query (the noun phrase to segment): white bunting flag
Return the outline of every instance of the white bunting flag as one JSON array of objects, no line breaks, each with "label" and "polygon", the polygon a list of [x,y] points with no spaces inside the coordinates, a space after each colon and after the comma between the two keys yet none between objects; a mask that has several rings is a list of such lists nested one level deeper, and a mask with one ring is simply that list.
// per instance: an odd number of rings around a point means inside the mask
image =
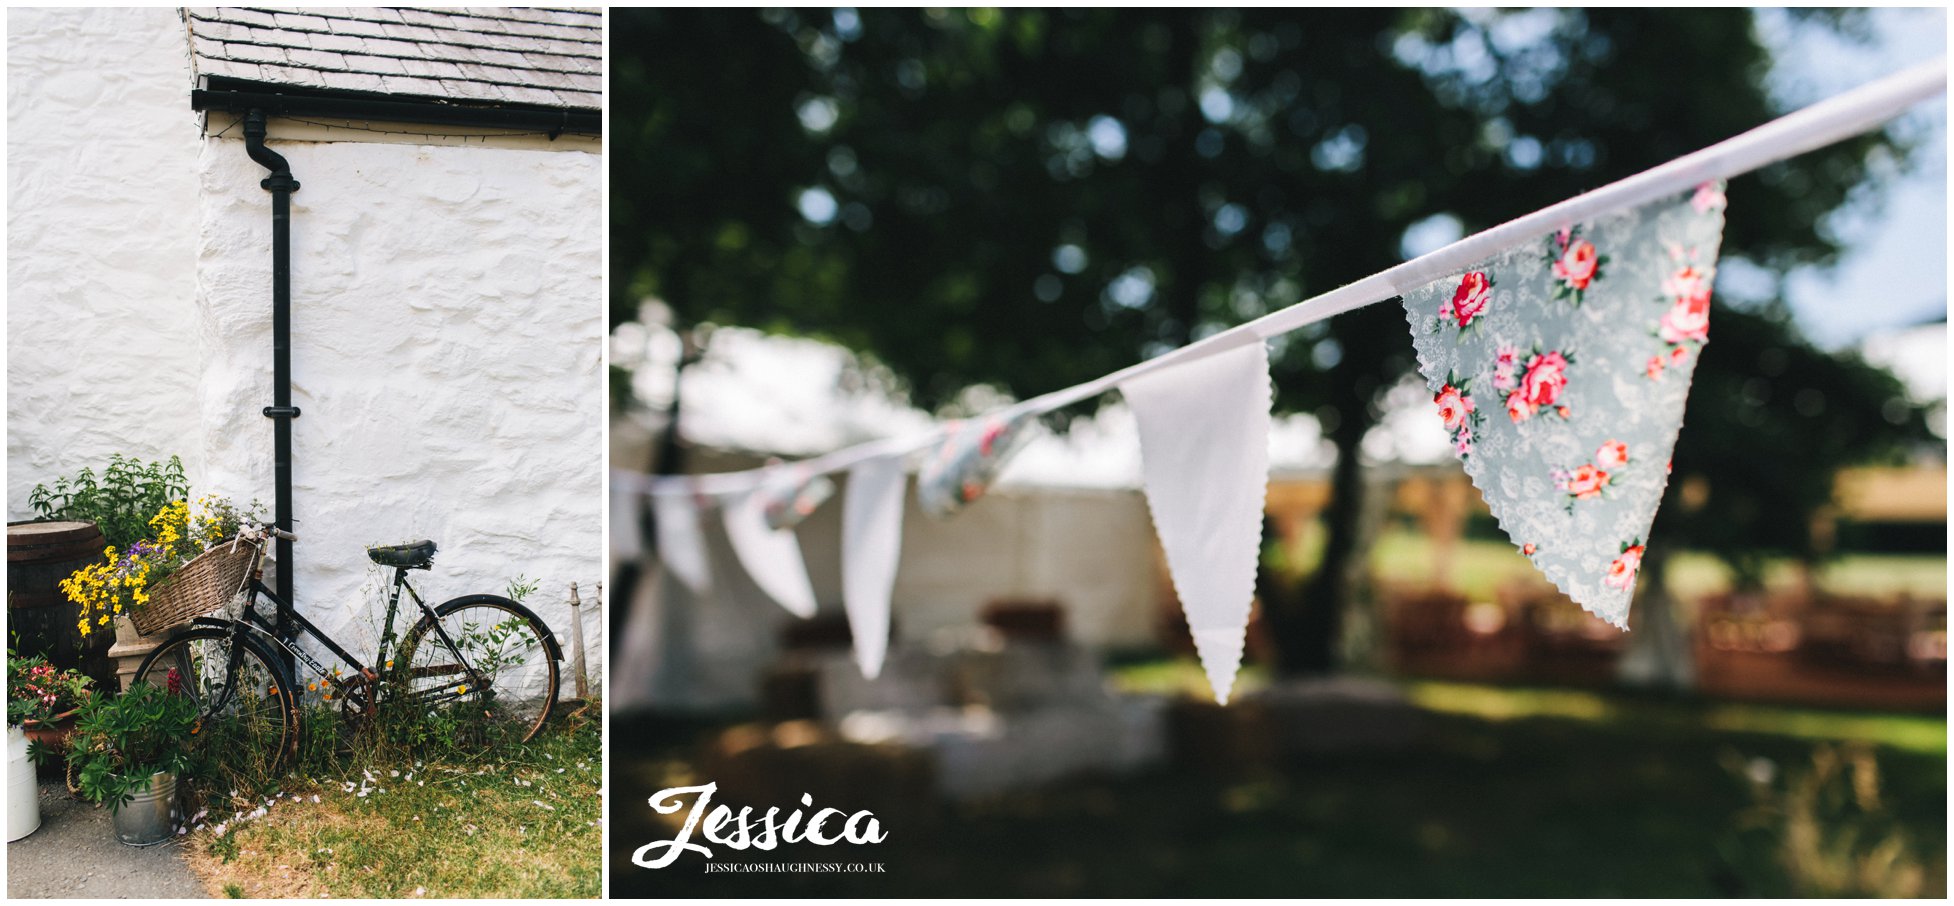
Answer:
[{"label": "white bunting flag", "polygon": [[883,454],[855,465],[850,471],[843,504],[842,570],[844,602],[858,663],[865,678],[875,679],[882,669],[890,635],[890,602],[900,554],[906,477],[900,456]]},{"label": "white bunting flag", "polygon": [[703,595],[711,590],[711,568],[695,499],[690,495],[656,495],[652,497],[659,558],[668,571],[694,594]]},{"label": "white bunting flag", "polygon": [[802,619],[813,616],[816,609],[815,596],[809,581],[795,531],[791,528],[775,529],[768,524],[765,496],[756,492],[744,495],[722,506],[725,529],[736,557],[757,586],[782,607]]},{"label": "white bunting flag", "polygon": [[1218,702],[1226,704],[1240,663],[1254,589],[1268,473],[1268,443],[1272,400],[1266,346],[1251,336],[1238,347],[1128,380],[1120,388],[1138,420],[1146,497],[1197,651]]}]

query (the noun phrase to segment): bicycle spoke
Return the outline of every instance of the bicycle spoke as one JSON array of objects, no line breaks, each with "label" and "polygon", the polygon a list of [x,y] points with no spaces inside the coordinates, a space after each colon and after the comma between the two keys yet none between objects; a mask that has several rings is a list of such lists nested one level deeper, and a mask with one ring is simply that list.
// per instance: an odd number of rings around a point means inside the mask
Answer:
[{"label": "bicycle spoke", "polygon": [[482,721],[516,731],[524,740],[536,733],[555,698],[556,666],[543,640],[543,629],[525,614],[493,601],[484,601],[444,613],[437,624],[425,620],[417,626],[401,652],[408,659],[399,681],[406,687],[403,698],[429,710],[445,710],[460,718]]},{"label": "bicycle spoke", "polygon": [[173,637],[144,661],[133,681],[165,686],[172,694],[187,695],[198,703],[202,718],[196,729],[199,745],[224,749],[236,747],[263,753],[268,762],[275,764],[282,758],[291,730],[290,690],[284,688],[278,669],[254,648],[243,648],[234,660],[233,647],[237,642],[226,632],[208,628]]}]

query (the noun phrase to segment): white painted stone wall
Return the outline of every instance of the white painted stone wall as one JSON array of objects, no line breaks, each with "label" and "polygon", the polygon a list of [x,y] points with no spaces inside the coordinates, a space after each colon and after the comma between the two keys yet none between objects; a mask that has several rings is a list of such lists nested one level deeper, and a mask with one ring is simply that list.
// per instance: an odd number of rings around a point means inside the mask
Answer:
[{"label": "white painted stone wall", "polygon": [[7,512],[10,520],[31,518],[27,497],[33,486],[105,461],[118,451],[148,460],[179,453],[193,475],[200,471],[195,280],[198,117],[188,106],[189,64],[181,20],[171,8],[133,9],[10,9],[6,13],[8,58],[8,427]]},{"label": "white painted stone wall", "polygon": [[[433,574],[413,578],[430,600],[502,590],[518,573],[543,584],[529,601],[567,644],[569,584],[579,582],[587,602],[602,578],[602,379],[601,156],[585,152],[342,142],[283,142],[275,119],[270,146],[285,156],[301,185],[292,202],[293,401],[303,412],[293,431],[298,607],[337,636],[377,641],[378,588],[387,577],[364,556],[366,546],[430,538],[442,546]],[[197,297],[204,372],[198,391],[206,484],[236,498],[273,499],[273,426],[259,411],[271,401],[270,198],[240,139],[207,140],[198,163]],[[601,665],[601,619],[585,616],[591,668]]]},{"label": "white painted stone wall", "polygon": [[[590,142],[516,148],[317,140],[322,130],[273,119],[270,138],[303,185],[292,202],[293,400],[305,413],[294,425],[297,606],[363,655],[377,639],[379,570],[364,555],[366,545],[432,538],[442,546],[433,571],[412,576],[432,603],[468,593],[501,592],[517,574],[541,583],[528,601],[569,645],[569,583],[582,585],[591,679],[601,684],[605,647],[593,587],[602,580],[603,417],[602,160]],[[9,518],[25,518],[32,484],[105,460],[109,452],[183,456],[197,491],[273,502],[273,428],[260,410],[271,403],[270,199],[236,129],[216,121],[205,138],[187,97],[191,82],[183,27],[174,10],[9,10]]]}]

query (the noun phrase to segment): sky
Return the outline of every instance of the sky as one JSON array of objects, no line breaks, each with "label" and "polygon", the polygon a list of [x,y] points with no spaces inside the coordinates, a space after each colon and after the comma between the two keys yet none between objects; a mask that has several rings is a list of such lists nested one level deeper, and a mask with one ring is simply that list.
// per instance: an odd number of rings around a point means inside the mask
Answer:
[{"label": "sky", "polygon": [[[1922,400],[1946,397],[1946,328],[1914,328],[1946,317],[1946,105],[1944,99],[1920,106],[1897,122],[1900,130],[1921,140],[1913,167],[1839,214],[1828,224],[1848,247],[1834,267],[1808,269],[1788,275],[1784,291],[1796,317],[1812,339],[1830,348],[1858,347],[1902,376]],[[871,393],[841,391],[847,352],[819,342],[729,328],[716,332],[707,361],[688,370],[686,382],[687,435],[696,442],[732,449],[764,450],[792,458],[815,454],[879,436],[920,432],[932,423],[927,415]],[[1761,14],[1759,29],[1779,60],[1771,75],[1772,90],[1788,111],[1946,53],[1946,11],[1937,9],[1882,9],[1871,12],[1872,39],[1863,45],[1796,24],[1780,11]],[[1141,476],[1137,432],[1130,411],[1114,403],[1064,437],[1040,436],[1013,458],[999,484],[1136,487]],[[1419,382],[1409,381],[1392,394],[1380,429],[1366,443],[1369,458],[1419,463],[1449,461],[1450,445]],[[669,332],[626,324],[613,340],[615,361],[645,360],[635,384],[642,400],[667,399],[678,340]],[[1277,472],[1325,468],[1334,458],[1312,417],[1280,419],[1271,440],[1271,464]],[[1727,280],[1722,290],[1740,296],[1743,280]],[[1741,197],[1734,197],[1732,216],[1741,216]]]},{"label": "sky", "polygon": [[[1875,203],[1857,205],[1835,218],[1833,226],[1852,247],[1835,268],[1794,273],[1787,282],[1786,296],[1802,326],[1816,342],[1835,347],[1858,341],[1878,329],[1945,317],[1947,277],[1946,102],[1944,98],[1916,108],[1898,122],[1899,130],[1924,137],[1912,170],[1892,184]],[[1865,46],[1839,40],[1818,29],[1795,30],[1781,12],[1762,16],[1763,31],[1779,62],[1772,74],[1775,94],[1788,106],[1801,106],[1946,54],[1947,25],[1945,9],[1882,9],[1871,11],[1875,40]]]}]

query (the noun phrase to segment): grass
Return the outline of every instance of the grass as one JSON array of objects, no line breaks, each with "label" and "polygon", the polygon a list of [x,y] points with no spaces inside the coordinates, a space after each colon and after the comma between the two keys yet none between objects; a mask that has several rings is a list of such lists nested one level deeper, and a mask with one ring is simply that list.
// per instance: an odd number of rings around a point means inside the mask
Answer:
[{"label": "grass", "polygon": [[[1945,556],[1852,554],[1834,559],[1815,572],[1819,588],[1833,593],[1881,597],[1903,594],[1925,598],[1943,597],[1948,586]],[[1453,568],[1453,585],[1473,600],[1493,600],[1498,586],[1513,579],[1539,579],[1531,564],[1505,541],[1467,538],[1459,542]],[[1377,576],[1408,584],[1422,584],[1432,579],[1432,544],[1426,535],[1400,529],[1383,531],[1373,549],[1371,565]],[[1711,555],[1683,552],[1672,559],[1667,576],[1671,593],[1684,601],[1731,589],[1731,572]],[[1788,587],[1797,583],[1796,569],[1790,562],[1776,562],[1766,568],[1765,581],[1769,587]],[[1314,548],[1304,551],[1299,564],[1309,569],[1320,554]]]},{"label": "grass", "polygon": [[[1889,833],[1925,896],[1945,891],[1946,772],[1944,719],[1740,705],[1549,689],[1511,689],[1455,683],[1411,683],[1406,692],[1427,714],[1422,742],[1401,750],[1288,758],[1274,767],[1166,768],[1127,778],[1077,778],[1037,790],[944,807],[935,817],[886,817],[887,841],[878,845],[720,854],[715,862],[876,861],[887,866],[883,875],[706,873],[697,855],[655,872],[630,864],[632,849],[671,834],[641,803],[673,777],[706,781],[694,752],[715,728],[657,723],[614,727],[620,759],[612,769],[618,792],[611,845],[613,896],[1780,896],[1811,892],[1768,816],[1791,798],[1761,804],[1753,784],[1760,771],[1787,785],[1839,740],[1858,740],[1877,767],[1878,824],[1821,813],[1827,841],[1843,840],[1841,828]],[[1123,668],[1122,684],[1173,688],[1191,664]],[[814,789],[815,801],[846,804],[860,794]]]},{"label": "grass", "polygon": [[594,708],[586,713],[557,719],[532,743],[424,750],[418,759],[410,748],[383,744],[319,747],[273,790],[240,789],[212,812],[229,814],[223,821],[213,817],[189,835],[189,862],[214,897],[459,897],[480,898],[598,897],[601,893],[602,735]]}]

